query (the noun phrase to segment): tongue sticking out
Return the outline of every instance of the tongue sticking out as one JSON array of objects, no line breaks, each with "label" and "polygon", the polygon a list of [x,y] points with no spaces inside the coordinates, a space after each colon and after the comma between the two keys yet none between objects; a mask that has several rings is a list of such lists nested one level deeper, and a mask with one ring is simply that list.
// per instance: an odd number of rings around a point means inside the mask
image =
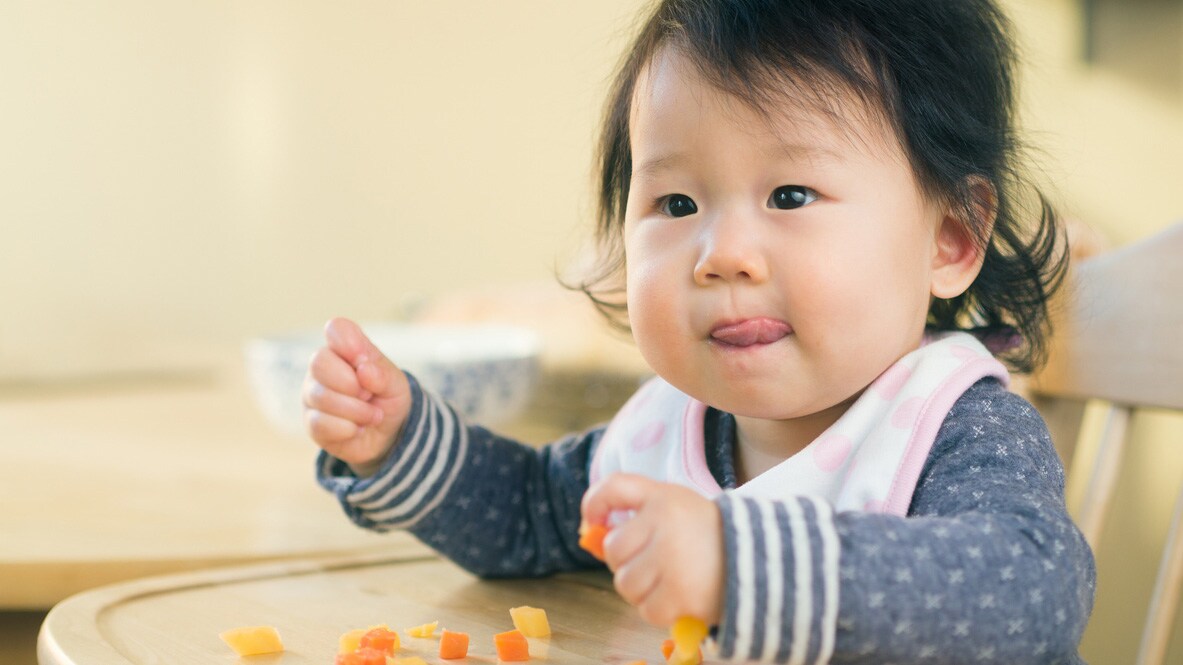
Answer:
[{"label": "tongue sticking out", "polygon": [[711,339],[732,346],[744,347],[759,344],[770,344],[792,333],[792,329],[786,322],[767,318],[756,318],[716,328],[711,333]]}]

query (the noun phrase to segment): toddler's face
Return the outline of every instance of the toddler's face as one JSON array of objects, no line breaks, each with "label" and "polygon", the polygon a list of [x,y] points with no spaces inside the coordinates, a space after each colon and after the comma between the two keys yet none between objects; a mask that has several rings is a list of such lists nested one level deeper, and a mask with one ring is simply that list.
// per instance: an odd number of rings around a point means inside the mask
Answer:
[{"label": "toddler's face", "polygon": [[668,48],[643,72],[634,99],[630,127],[633,171],[624,229],[630,323],[643,356],[664,379],[696,399],[743,417],[784,420],[822,412],[851,400],[897,359],[919,346],[928,309],[936,241],[943,210],[925,198],[894,135],[853,99],[837,108],[852,109],[840,121],[807,107],[786,109],[771,120],[705,82],[688,60]]}]

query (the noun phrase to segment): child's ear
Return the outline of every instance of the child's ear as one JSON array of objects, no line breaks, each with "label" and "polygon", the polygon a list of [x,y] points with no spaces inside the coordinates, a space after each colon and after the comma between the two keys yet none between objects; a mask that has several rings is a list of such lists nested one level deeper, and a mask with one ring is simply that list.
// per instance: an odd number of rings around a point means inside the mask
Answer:
[{"label": "child's ear", "polygon": [[997,209],[995,189],[986,179],[974,178],[969,183],[972,203],[967,210],[956,203],[948,205],[936,233],[932,277],[930,291],[934,297],[945,299],[953,298],[965,292],[977,277],[984,260],[986,243],[978,239],[976,229],[984,229],[981,237],[988,238],[993,226]]}]

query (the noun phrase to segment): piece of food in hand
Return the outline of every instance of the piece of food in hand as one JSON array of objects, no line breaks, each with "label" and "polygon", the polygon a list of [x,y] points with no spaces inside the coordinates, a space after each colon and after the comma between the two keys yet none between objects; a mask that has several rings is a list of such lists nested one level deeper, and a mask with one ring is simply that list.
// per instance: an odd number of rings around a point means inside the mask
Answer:
[{"label": "piece of food in hand", "polygon": [[579,532],[579,546],[601,561],[605,561],[604,546],[604,540],[609,530],[608,526],[601,524],[591,524],[585,521],[580,523]]},{"label": "piece of food in hand", "polygon": [[438,626],[438,621],[434,621],[429,623],[405,629],[410,637],[424,638],[432,638]]},{"label": "piece of food in hand", "polygon": [[701,644],[708,634],[708,628],[705,622],[693,617],[681,617],[674,622],[670,629],[671,637],[662,643],[662,652],[669,665],[698,665],[703,659]]},{"label": "piece of food in hand", "polygon": [[525,637],[543,637],[551,634],[549,623],[545,610],[528,606],[522,606],[509,609],[513,624]]},{"label": "piece of food in hand", "polygon": [[335,665],[387,665],[387,655],[381,650],[363,647],[349,653],[338,654],[335,659]]},{"label": "piece of food in hand", "polygon": [[398,634],[383,625],[374,627],[366,631],[360,639],[359,646],[362,648],[371,648],[389,654],[393,654],[400,646],[400,640]]},{"label": "piece of food in hand", "polygon": [[255,626],[231,629],[220,633],[219,637],[240,656],[247,656],[285,651],[277,629],[271,626]]},{"label": "piece of food in hand", "polygon": [[450,631],[445,629],[440,634],[439,658],[446,660],[465,658],[467,655],[469,643],[469,635],[466,633]]},{"label": "piece of food in hand", "polygon": [[505,662],[524,661],[529,660],[529,646],[525,636],[519,630],[515,629],[494,635],[494,644],[498,659]]},{"label": "piece of food in hand", "polygon": [[700,645],[708,634],[708,628],[705,622],[694,617],[684,616],[675,621],[670,630],[670,636],[675,646],[675,655],[679,657],[682,663],[696,657],[701,661]]}]

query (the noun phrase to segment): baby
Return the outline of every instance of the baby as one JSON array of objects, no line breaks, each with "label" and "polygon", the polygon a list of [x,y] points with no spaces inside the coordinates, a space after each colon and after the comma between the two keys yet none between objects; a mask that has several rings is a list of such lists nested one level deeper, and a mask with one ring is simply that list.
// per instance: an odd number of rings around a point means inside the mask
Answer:
[{"label": "baby", "polygon": [[[312,360],[304,394],[309,432],[323,449],[317,473],[355,522],[372,530],[406,529],[461,565],[485,576],[523,576],[603,565],[576,546],[580,521],[611,525],[604,552],[617,591],[648,621],[661,626],[690,615],[710,623],[719,659],[804,663],[1074,663],[1095,590],[1092,554],[1064,509],[1062,468],[1038,413],[1006,388],[1009,370],[1030,371],[1043,357],[1048,301],[1065,270],[1056,216],[1018,169],[1013,116],[1013,56],[1007,21],[990,0],[667,0],[656,5],[627,53],[611,93],[601,145],[601,270],[582,287],[608,315],[624,315],[643,357],[656,374],[609,423],[535,450],[465,422],[376,349],[354,323],[339,318],[326,325],[327,344]],[[1029,226],[1023,218],[1027,194],[1038,203]]]}]

